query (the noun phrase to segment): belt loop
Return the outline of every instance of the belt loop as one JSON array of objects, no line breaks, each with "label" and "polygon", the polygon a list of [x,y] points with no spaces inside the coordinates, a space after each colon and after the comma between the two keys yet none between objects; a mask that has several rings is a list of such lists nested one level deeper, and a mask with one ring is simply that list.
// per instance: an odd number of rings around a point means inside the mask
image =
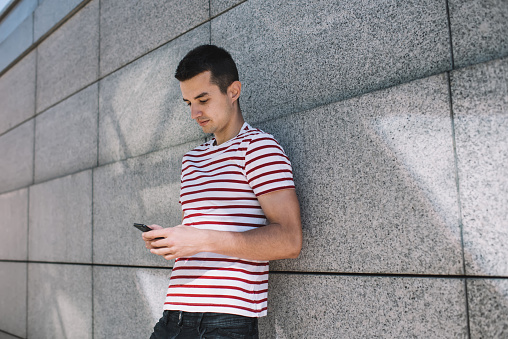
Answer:
[{"label": "belt loop", "polygon": [[183,322],[183,311],[179,311],[178,324],[179,327],[181,327]]}]

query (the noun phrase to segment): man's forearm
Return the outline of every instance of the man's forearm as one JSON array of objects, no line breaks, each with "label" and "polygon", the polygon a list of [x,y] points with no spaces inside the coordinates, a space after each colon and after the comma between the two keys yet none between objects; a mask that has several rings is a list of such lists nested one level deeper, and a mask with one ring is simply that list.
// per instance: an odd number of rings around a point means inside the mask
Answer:
[{"label": "man's forearm", "polygon": [[207,244],[204,249],[205,252],[211,252],[244,259],[257,260],[273,260],[291,258],[295,258],[299,255],[302,245],[302,239],[301,232],[295,227],[285,227],[279,224],[274,223],[268,225],[244,232],[233,232],[213,231],[207,230]]}]

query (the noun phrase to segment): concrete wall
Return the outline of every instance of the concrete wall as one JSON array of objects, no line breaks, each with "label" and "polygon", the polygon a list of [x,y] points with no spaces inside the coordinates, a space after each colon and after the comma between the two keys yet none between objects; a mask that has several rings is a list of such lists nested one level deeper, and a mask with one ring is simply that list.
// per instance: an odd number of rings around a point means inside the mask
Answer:
[{"label": "concrete wall", "polygon": [[179,221],[178,193],[181,155],[207,138],[190,118],[173,75],[177,63],[189,49],[206,42],[227,48],[237,61],[244,87],[241,103],[247,121],[275,135],[292,160],[303,220],[304,248],[299,259],[273,262],[270,270],[269,315],[260,322],[261,338],[500,338],[508,336],[508,124],[508,2],[503,0],[316,1],[155,0],[151,1],[117,0],[23,0],[0,24],[0,338],[147,338],[160,315],[172,264],[147,252],[132,222],[156,223],[170,227]]}]

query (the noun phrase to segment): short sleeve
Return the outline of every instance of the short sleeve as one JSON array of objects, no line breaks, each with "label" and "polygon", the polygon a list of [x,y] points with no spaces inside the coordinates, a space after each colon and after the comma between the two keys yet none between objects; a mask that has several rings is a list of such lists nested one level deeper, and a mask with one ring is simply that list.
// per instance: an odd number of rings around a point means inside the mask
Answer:
[{"label": "short sleeve", "polygon": [[289,159],[284,152],[282,148],[272,136],[268,134],[262,134],[252,138],[248,146],[245,155],[245,172],[247,180],[256,195],[257,196],[279,190],[295,188],[294,184],[291,164]]}]

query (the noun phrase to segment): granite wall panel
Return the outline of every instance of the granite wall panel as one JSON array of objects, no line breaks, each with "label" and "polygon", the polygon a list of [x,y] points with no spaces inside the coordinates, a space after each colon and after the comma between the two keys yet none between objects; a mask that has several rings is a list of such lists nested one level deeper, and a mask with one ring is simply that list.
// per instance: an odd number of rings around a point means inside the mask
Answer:
[{"label": "granite wall panel", "polygon": [[468,291],[468,299],[469,311],[471,334],[471,338],[503,338],[508,337],[508,279],[468,279],[467,283]]},{"label": "granite wall panel", "polygon": [[0,173],[3,173],[0,177],[0,193],[5,192],[26,186],[33,182],[33,163],[34,141],[34,121],[33,119],[0,136]]},{"label": "granite wall panel", "polygon": [[132,0],[101,0],[101,41],[100,74],[103,76],[134,60],[138,57],[171,40],[181,34],[193,28],[209,18],[209,2],[205,0],[191,0],[187,1],[169,0],[155,0],[147,2]]},{"label": "granite wall panel", "polygon": [[250,0],[212,20],[212,42],[226,48],[237,62],[240,72],[240,79],[245,83],[241,103],[246,117],[253,123],[304,110],[394,85],[445,71],[451,68],[450,46],[445,1],[432,0],[395,2],[387,0],[379,1],[297,1],[287,2]]},{"label": "granite wall panel", "polygon": [[92,258],[92,171],[89,170],[36,185],[30,187],[29,228],[29,260],[48,261],[69,262],[90,263]]},{"label": "granite wall panel", "polygon": [[90,84],[98,78],[99,34],[99,0],[93,0],[77,13],[37,47],[37,88],[36,109],[38,113]]},{"label": "granite wall panel", "polygon": [[407,278],[387,277],[335,276],[287,274],[271,274],[269,284],[268,316],[260,322],[260,338],[439,338],[468,338],[465,302],[465,285],[462,279]]},{"label": "granite wall panel", "polygon": [[33,15],[29,15],[3,42],[0,43],[0,71],[4,70],[8,65],[12,63],[15,59],[27,49],[28,49],[33,42]]},{"label": "granite wall panel", "polygon": [[449,0],[451,30],[452,34],[454,61],[455,67],[463,67],[474,64],[488,61],[494,59],[508,56],[508,2],[504,0]]},{"label": "granite wall panel", "polygon": [[27,263],[4,262],[0,262],[0,294],[0,330],[4,331],[13,335],[20,337],[26,337],[27,317],[27,297],[26,293],[27,287]]},{"label": "granite wall panel", "polygon": [[0,78],[0,102],[2,103],[0,107],[0,135],[17,125],[30,118],[35,115],[35,53],[32,52],[20,61]]},{"label": "granite wall panel", "polygon": [[381,273],[462,274],[463,269],[458,206],[447,79],[443,74],[366,95],[264,123],[257,126],[274,135],[281,143],[292,161],[295,183],[301,206],[304,237],[304,247],[298,259],[273,262],[271,269],[282,270]]},{"label": "granite wall panel", "polygon": [[47,338],[60,339],[73,338],[80,339],[92,338],[92,267],[83,265],[30,264],[29,265],[28,294],[28,338]]},{"label": "granite wall panel", "polygon": [[171,264],[161,257],[152,254],[145,248],[145,244],[141,237],[141,232],[133,227],[133,223],[156,224],[166,227],[181,224],[181,207],[178,202],[179,198],[181,161],[183,154],[200,144],[200,141],[176,147],[100,167],[94,170],[94,188],[93,192],[94,200],[94,222],[93,231],[94,235],[93,254],[95,263],[130,265],[153,265],[167,267]]},{"label": "granite wall panel", "polygon": [[172,145],[176,145],[200,138],[204,136],[199,127],[190,117],[190,111],[183,101],[178,81],[173,76],[179,61],[193,47],[209,42],[209,24],[201,26],[138,60],[102,80],[100,84],[99,161],[101,165],[110,162],[146,153]]},{"label": "granite wall panel", "polygon": [[36,41],[49,31],[55,25],[66,16],[84,0],[44,0],[37,8],[34,13],[34,41]]},{"label": "granite wall panel", "polygon": [[28,189],[22,189],[15,191],[0,195],[0,259],[5,260],[28,260],[27,249],[28,223]]},{"label": "granite wall panel", "polygon": [[508,166],[508,97],[508,58],[451,72],[451,84],[455,125],[458,171],[464,233],[464,246],[467,274],[478,275],[508,276],[508,208]]},{"label": "granite wall panel", "polygon": [[[152,332],[154,326],[163,313],[163,305],[167,291],[171,269],[148,269],[120,267],[94,267],[94,338],[148,338]],[[118,310],[121,304],[121,311]]]},{"label": "granite wall panel", "polygon": [[98,85],[95,83],[36,117],[35,146],[35,182],[41,181],[91,168],[97,166],[98,110]]}]

